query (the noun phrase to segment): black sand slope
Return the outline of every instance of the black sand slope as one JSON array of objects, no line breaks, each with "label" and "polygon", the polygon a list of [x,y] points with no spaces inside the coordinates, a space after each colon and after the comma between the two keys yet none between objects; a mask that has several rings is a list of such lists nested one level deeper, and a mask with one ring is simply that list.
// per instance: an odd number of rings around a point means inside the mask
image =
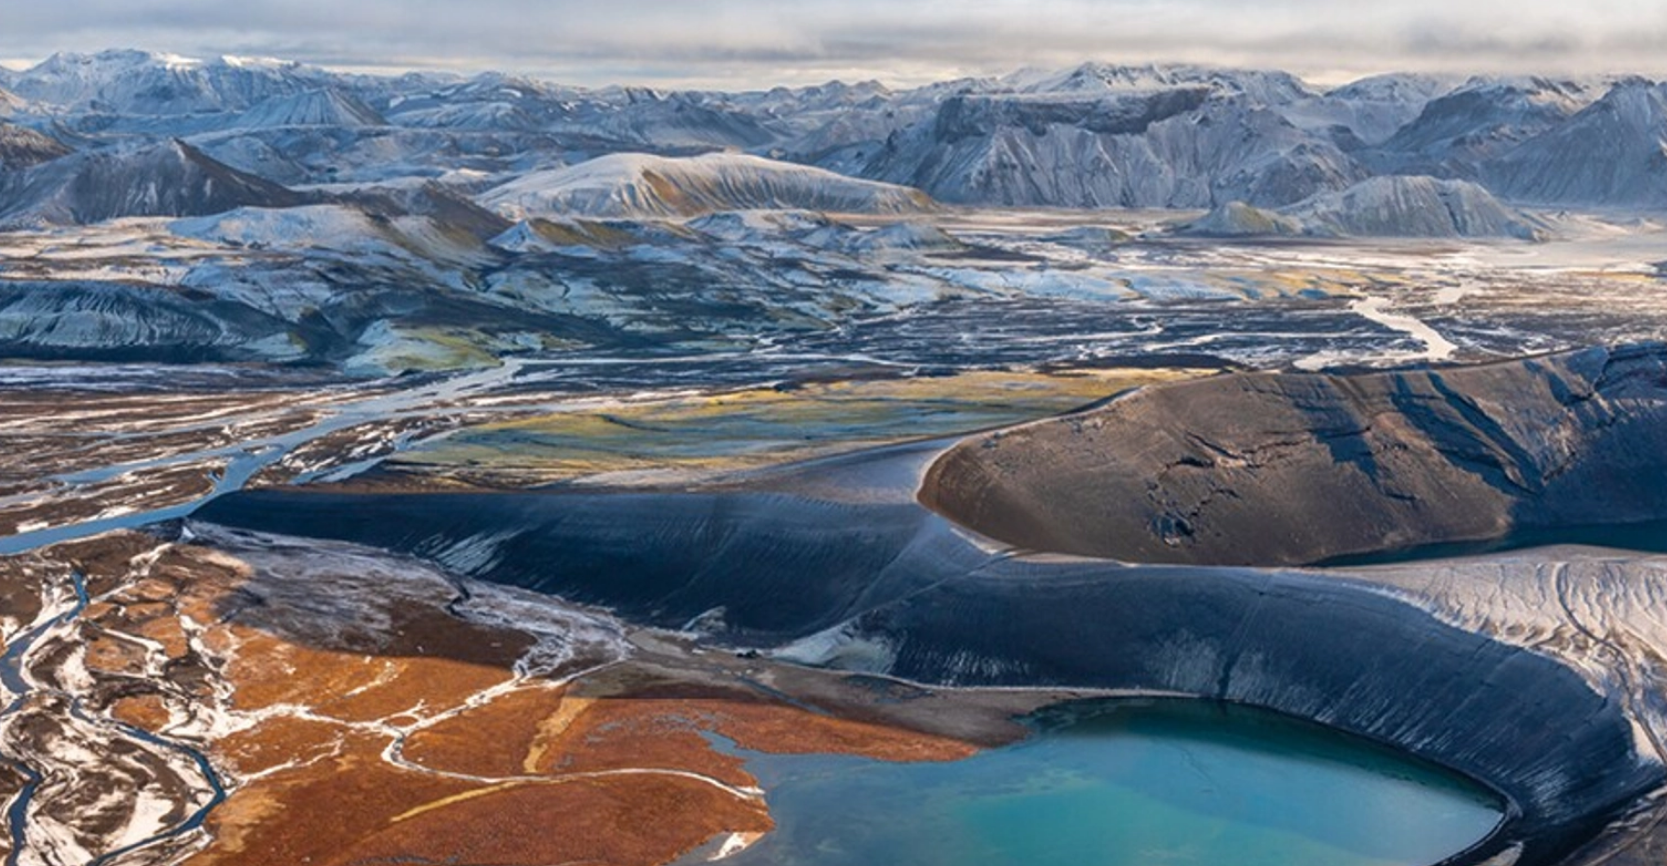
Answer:
[{"label": "black sand slope", "polygon": [[[1452,863],[1558,864],[1591,840],[1617,837],[1611,823],[1643,808],[1667,780],[1659,760],[1644,754],[1638,707],[1624,676],[1589,678],[1523,643],[1449,625],[1414,596],[1371,583],[1367,573],[1288,570],[1276,564],[1415,537],[1442,540],[1530,521],[1657,514],[1667,494],[1659,483],[1663,350],[1587,352],[1477,368],[1335,377],[1229,376],[1125,398],[1102,409],[963,443],[928,469],[943,444],[884,449],[767,472],[713,488],[648,492],[569,488],[515,493],[382,495],[273,490],[242,493],[213,501],[193,519],[262,532],[351,541],[430,559],[458,573],[602,605],[639,624],[699,632],[709,644],[763,650],[781,659],[947,686],[1043,686],[1195,696],[1266,707],[1390,744],[1489,784],[1510,804],[1499,832]],[[1146,564],[1016,553],[972,534],[914,500],[924,471],[925,500],[994,537],[1046,526],[1068,506],[1098,501],[1070,490],[1133,497],[1101,508],[1083,538],[1146,539],[1154,500],[1135,470],[1180,449],[1194,455],[1179,477],[1214,475],[1240,487],[1208,524],[1191,548],[1200,565]],[[1005,493],[999,512],[944,478],[973,466],[992,467],[975,479]],[[1310,516],[1327,516],[1346,530],[1292,534]],[[1196,425],[1138,426],[1192,408]],[[1229,462],[1228,453],[1279,455],[1253,465]],[[1049,447],[1048,460],[993,460]],[[1233,401],[1278,407],[1259,419]],[[1268,567],[1239,567],[1211,560],[1269,560]],[[1379,501],[1391,504],[1378,521],[1364,518]],[[1201,489],[1176,482],[1169,499]],[[1273,435],[1268,451],[1246,443]]]}]

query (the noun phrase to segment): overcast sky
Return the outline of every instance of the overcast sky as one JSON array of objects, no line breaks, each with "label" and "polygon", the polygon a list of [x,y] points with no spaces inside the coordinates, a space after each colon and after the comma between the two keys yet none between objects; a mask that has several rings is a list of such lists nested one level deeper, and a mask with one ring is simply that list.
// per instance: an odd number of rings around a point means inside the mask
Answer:
[{"label": "overcast sky", "polygon": [[1660,78],[1667,71],[1667,0],[957,0],[380,0],[0,0],[0,58],[12,66],[62,50],[138,47],[195,56],[227,53],[284,57],[338,68],[496,70],[527,73],[579,84],[633,83],[741,88],[871,78],[899,84],[1035,66],[1061,67],[1087,60],[1115,62],[1182,61],[1283,68],[1326,83],[1386,70],[1473,72],[1635,72]]}]

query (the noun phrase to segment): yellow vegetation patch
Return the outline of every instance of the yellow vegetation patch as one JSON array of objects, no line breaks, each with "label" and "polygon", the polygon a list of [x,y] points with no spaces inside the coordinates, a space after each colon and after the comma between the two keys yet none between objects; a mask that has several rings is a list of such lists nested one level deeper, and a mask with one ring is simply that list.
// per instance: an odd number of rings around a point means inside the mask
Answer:
[{"label": "yellow vegetation patch", "polygon": [[1075,409],[1129,388],[1199,375],[1206,371],[1178,369],[1107,369],[1060,372],[975,371],[952,376],[805,383],[790,389],[756,389],[589,407],[472,428],[448,439],[400,456],[391,465],[400,470],[439,474],[488,475],[502,483],[532,483],[617,471],[716,471],[754,467],[917,438],[954,435],[1039,419]]},{"label": "yellow vegetation patch", "polygon": [[523,770],[529,774],[538,772],[544,758],[554,742],[562,736],[577,718],[585,712],[594,703],[594,699],[566,695],[561,701],[556,711],[541,722],[536,735],[529,747],[523,763]]},{"label": "yellow vegetation patch", "polygon": [[438,799],[406,811],[389,819],[389,824],[397,824],[426,813],[452,805],[513,788],[528,783],[521,781],[511,781],[463,792]]}]

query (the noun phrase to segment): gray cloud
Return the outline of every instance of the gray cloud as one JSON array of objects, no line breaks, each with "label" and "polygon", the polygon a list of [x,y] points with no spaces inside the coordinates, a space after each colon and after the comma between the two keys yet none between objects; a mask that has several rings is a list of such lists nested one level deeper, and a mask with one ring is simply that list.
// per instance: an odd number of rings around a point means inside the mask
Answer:
[{"label": "gray cloud", "polygon": [[614,0],[352,0],[64,0],[48,3],[7,0],[0,57],[40,57],[52,51],[134,46],[192,54],[234,53],[271,55],[336,66],[495,69],[533,73],[579,83],[634,82],[738,87],[868,77],[903,83],[963,74],[992,74],[1023,66],[1062,66],[1090,59],[1117,62],[1182,61],[1285,68],[1302,73],[1333,76],[1400,69],[1453,71],[1634,72],[1657,75],[1667,71],[1659,46],[1667,43],[1667,5],[1655,0],[1463,0],[1261,0],[916,0]]}]

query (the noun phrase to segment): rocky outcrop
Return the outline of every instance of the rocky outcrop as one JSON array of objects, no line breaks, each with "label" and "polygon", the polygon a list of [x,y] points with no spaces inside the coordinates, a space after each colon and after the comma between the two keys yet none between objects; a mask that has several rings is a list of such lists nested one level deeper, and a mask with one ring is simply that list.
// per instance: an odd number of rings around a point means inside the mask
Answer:
[{"label": "rocky outcrop", "polygon": [[71,149],[54,138],[33,130],[10,123],[0,122],[0,172],[29,168],[69,154]]},{"label": "rocky outcrop", "polygon": [[1539,220],[1504,205],[1484,188],[1471,182],[1421,177],[1390,176],[1370,178],[1341,191],[1323,193],[1273,212],[1238,202],[1228,203],[1182,229],[1185,234],[1204,237],[1300,236],[1328,238],[1365,237],[1406,238],[1513,238],[1523,240],[1542,240],[1547,234]]},{"label": "rocky outcrop", "polygon": [[932,468],[922,492],[924,503],[962,524],[1018,547],[1146,562],[1279,565],[1316,562],[1342,556],[1455,541],[1501,538],[1522,530],[1667,519],[1667,348],[1651,346],[1622,350],[1593,350],[1465,368],[1417,369],[1355,375],[1248,373],[1140,391],[1086,413],[978,437],[951,450]]}]

